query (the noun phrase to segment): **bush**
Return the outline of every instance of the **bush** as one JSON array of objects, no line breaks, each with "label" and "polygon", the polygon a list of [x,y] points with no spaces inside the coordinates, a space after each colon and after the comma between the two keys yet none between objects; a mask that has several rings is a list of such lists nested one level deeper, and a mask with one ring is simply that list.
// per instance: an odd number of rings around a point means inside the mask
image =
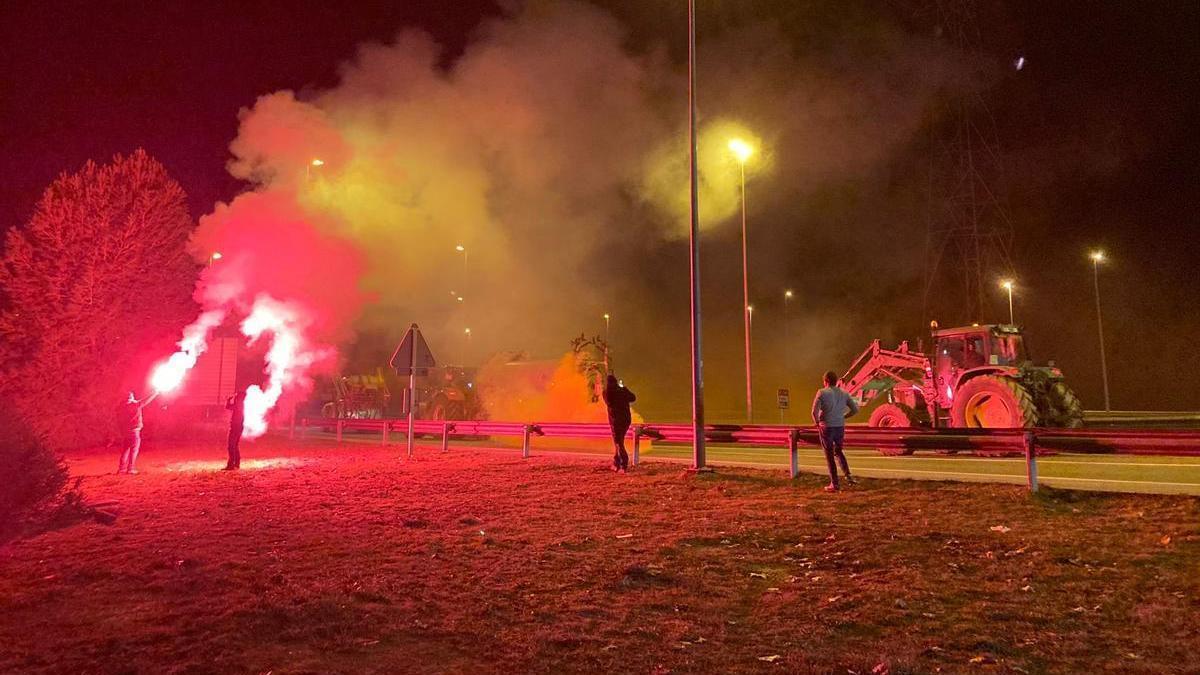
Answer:
[{"label": "bush", "polygon": [[0,543],[21,534],[53,524],[70,511],[76,511],[79,505],[78,492],[69,483],[68,471],[63,461],[29,431],[28,427],[12,411],[0,411],[0,484],[3,488],[0,492]]}]

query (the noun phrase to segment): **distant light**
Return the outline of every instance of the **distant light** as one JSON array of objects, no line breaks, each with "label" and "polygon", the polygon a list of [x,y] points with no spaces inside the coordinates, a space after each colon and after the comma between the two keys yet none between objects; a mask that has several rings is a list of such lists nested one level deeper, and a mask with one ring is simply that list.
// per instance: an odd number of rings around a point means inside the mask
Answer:
[{"label": "distant light", "polygon": [[747,311],[752,313],[753,311],[753,306],[751,305],[747,305],[746,310],[747,308]]},{"label": "distant light", "polygon": [[1001,282],[1000,286],[1005,289],[1011,291],[1014,286],[1014,281],[1006,279]]},{"label": "distant light", "polygon": [[1014,68],[1018,71],[1022,70],[1026,64],[1026,60],[1024,56],[1018,56],[1013,63]]},{"label": "distant light", "polygon": [[471,334],[471,330],[468,326],[468,328],[466,328],[464,332],[466,335],[470,335]]},{"label": "distant light", "polygon": [[316,167],[323,166],[324,164],[323,160],[318,159],[314,159],[311,161],[311,165]]},{"label": "distant light", "polygon": [[793,295],[793,291],[789,289],[790,290],[785,290],[784,297],[788,299],[792,298],[794,294]]},{"label": "distant light", "polygon": [[211,259],[214,260],[219,260],[223,257],[221,253],[219,252],[213,252],[211,255]]},{"label": "distant light", "polygon": [[465,247],[464,246],[460,244],[461,245],[456,245],[455,250],[459,252],[463,252],[465,251]]},{"label": "distant light", "polygon": [[1093,261],[1098,263],[1105,261],[1106,257],[1103,251],[1099,250],[1096,250],[1090,253],[1090,257]]},{"label": "distant light", "polygon": [[461,296],[458,296],[457,299],[458,302],[463,302],[464,300],[465,299]]},{"label": "distant light", "polygon": [[739,161],[744,162],[753,154],[753,148],[747,142],[736,138],[729,141],[728,146],[731,151],[738,157]]},{"label": "distant light", "polygon": [[610,315],[609,313],[605,313],[603,316],[603,317],[606,321],[610,319]]},{"label": "distant light", "polygon": [[455,290],[451,290],[449,294],[453,297],[458,295]]}]

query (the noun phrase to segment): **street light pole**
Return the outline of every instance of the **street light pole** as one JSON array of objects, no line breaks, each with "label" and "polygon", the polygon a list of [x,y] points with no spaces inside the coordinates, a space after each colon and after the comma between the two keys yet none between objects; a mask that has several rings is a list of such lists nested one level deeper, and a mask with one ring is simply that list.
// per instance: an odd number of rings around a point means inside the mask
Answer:
[{"label": "street light pole", "polygon": [[698,189],[695,76],[696,64],[695,29],[695,0],[688,0],[688,65],[690,192],[689,266],[690,272],[691,352],[693,450],[693,467],[697,470],[704,470],[706,462],[705,451],[701,335],[701,305],[700,301]]},{"label": "street light pole", "polygon": [[1102,251],[1097,250],[1090,255],[1093,263],[1095,297],[1100,354],[1105,410],[1110,412],[1111,408],[1106,360],[1099,285],[1098,278],[1098,265],[1106,258]]},{"label": "street light pole", "polygon": [[785,383],[789,381],[791,368],[790,353],[790,302],[794,295],[793,291],[789,289],[784,291],[784,325],[785,341],[784,345],[785,357]]},{"label": "street light pole", "polygon": [[609,354],[610,330],[610,314],[606,312],[603,316],[605,323],[605,336],[604,359],[606,375],[610,370]]},{"label": "street light pole", "polygon": [[306,181],[311,180],[311,167],[319,167],[324,165],[323,161],[319,159],[314,159],[306,165]]},{"label": "street light pole", "polygon": [[753,307],[747,303],[745,313],[746,321],[745,325],[747,392],[747,421],[752,423],[752,381],[751,376],[752,372],[751,359],[752,331],[752,325]]},{"label": "street light pole", "polygon": [[746,213],[745,168],[745,157],[740,157],[739,165],[740,171],[742,219],[743,294],[745,369],[746,395],[746,415],[748,423],[753,421],[752,352],[751,339],[751,311],[748,295],[748,265]]}]

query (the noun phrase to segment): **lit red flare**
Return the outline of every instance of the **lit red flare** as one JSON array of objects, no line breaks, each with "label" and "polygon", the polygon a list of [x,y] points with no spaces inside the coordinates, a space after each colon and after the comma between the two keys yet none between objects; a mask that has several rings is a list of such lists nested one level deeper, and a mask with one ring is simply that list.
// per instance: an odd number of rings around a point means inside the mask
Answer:
[{"label": "lit red flare", "polygon": [[296,305],[279,301],[265,295],[258,295],[251,311],[241,325],[241,331],[253,343],[269,332],[272,343],[266,355],[266,368],[268,379],[265,388],[253,385],[247,389],[244,406],[244,426],[243,437],[253,439],[265,433],[268,426],[266,415],[275,407],[284,390],[304,377],[308,367],[327,356],[327,351],[306,349],[303,337],[305,328],[308,324],[307,315]]},{"label": "lit red flare", "polygon": [[204,313],[192,324],[184,329],[184,336],[178,344],[180,349],[166,360],[155,367],[150,377],[149,384],[156,392],[165,393],[174,390],[183,382],[188,371],[194,367],[199,356],[206,349],[208,333],[224,319],[224,310],[211,310]]}]

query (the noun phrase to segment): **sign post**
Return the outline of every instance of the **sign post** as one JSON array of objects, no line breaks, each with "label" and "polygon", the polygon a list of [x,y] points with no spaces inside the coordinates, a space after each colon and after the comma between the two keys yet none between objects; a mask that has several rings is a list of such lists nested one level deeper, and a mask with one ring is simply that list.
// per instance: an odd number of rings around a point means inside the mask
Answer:
[{"label": "sign post", "polygon": [[778,388],[778,406],[780,413],[780,423],[784,424],[784,411],[788,409],[790,405],[790,393],[788,388]]},{"label": "sign post", "polygon": [[407,456],[411,460],[414,450],[414,420],[416,404],[416,376],[419,369],[423,375],[428,373],[428,369],[435,366],[435,360],[417,324],[413,323],[390,360],[390,364],[399,376],[407,375],[409,379],[407,421]]}]

